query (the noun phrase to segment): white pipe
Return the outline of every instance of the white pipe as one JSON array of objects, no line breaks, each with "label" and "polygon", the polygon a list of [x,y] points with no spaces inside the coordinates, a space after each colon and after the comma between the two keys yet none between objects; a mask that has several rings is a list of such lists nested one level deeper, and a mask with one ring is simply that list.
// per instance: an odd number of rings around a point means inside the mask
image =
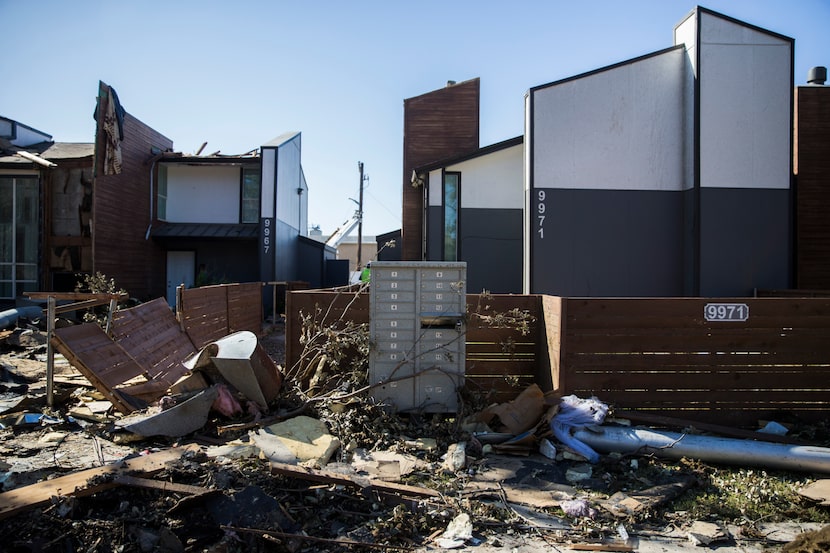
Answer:
[{"label": "white pipe", "polygon": [[604,426],[586,430],[577,430],[572,436],[599,451],[607,453],[614,452],[626,454],[653,454],[659,457],[679,459],[684,457],[725,464],[763,467],[767,468],[813,472],[830,472],[830,449],[811,445],[797,445],[667,432],[641,428]]},{"label": "white pipe", "polygon": [[37,155],[35,155],[29,152],[20,150],[16,152],[17,155],[23,158],[46,167],[50,168],[58,166],[54,163]]}]

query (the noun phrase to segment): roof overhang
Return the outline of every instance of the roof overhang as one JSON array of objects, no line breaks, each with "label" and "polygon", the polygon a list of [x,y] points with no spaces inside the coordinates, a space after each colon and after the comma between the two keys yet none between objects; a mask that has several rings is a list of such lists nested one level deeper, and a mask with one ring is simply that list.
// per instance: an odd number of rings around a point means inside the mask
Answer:
[{"label": "roof overhang", "polygon": [[188,239],[209,240],[256,240],[259,235],[259,224],[220,224],[198,223],[164,223],[151,230],[151,237],[157,240]]}]

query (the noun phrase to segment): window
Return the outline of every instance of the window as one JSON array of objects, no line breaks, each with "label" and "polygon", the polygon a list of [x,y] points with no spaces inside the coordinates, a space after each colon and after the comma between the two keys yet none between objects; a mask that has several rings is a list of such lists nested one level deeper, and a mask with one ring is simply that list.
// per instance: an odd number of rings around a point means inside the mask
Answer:
[{"label": "window", "polygon": [[259,168],[243,168],[242,175],[241,208],[241,223],[255,223],[259,222],[260,212],[260,173]]},{"label": "window", "polygon": [[448,172],[444,174],[443,185],[443,233],[444,237],[443,246],[443,261],[458,261],[458,220],[460,189],[460,173],[450,173]]},{"label": "window", "polygon": [[162,221],[166,221],[167,217],[166,213],[168,184],[167,173],[167,165],[161,165],[158,169],[157,214],[157,218]]},{"label": "window", "polygon": [[10,299],[20,296],[26,291],[38,290],[39,208],[39,186],[37,177],[0,177],[0,298]]}]

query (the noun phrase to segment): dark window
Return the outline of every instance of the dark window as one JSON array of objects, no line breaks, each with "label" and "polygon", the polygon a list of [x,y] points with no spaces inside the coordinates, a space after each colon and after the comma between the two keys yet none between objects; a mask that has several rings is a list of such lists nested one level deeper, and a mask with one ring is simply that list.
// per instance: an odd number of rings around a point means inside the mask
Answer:
[{"label": "dark window", "polygon": [[26,291],[38,290],[39,207],[39,186],[37,177],[0,177],[0,298],[10,299],[21,295]]},{"label": "dark window", "polygon": [[167,176],[167,166],[161,165],[158,169],[157,200],[157,219],[163,221],[167,220],[166,210],[167,206],[167,185],[168,181]]},{"label": "dark window", "polygon": [[460,173],[450,173],[448,172],[444,174],[443,185],[443,220],[444,222],[443,261],[458,261],[458,219],[460,199]]},{"label": "dark window", "polygon": [[255,223],[259,222],[260,214],[260,173],[259,168],[244,168],[242,172],[241,214],[241,223]]}]

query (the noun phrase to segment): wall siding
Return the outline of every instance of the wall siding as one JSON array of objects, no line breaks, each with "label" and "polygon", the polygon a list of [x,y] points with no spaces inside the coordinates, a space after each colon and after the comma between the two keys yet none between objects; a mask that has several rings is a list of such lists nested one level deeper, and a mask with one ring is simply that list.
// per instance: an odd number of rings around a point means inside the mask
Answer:
[{"label": "wall siding", "polygon": [[475,151],[479,146],[479,114],[480,92],[479,79],[476,78],[413,98],[404,100],[404,143],[403,166],[402,221],[402,260],[422,260],[423,220],[423,187],[412,187],[411,176],[414,169],[439,160],[458,156]]},{"label": "wall siding", "polygon": [[795,172],[797,176],[796,201],[796,241],[796,286],[801,289],[810,289],[830,290],[830,154],[830,86],[806,86],[797,88],[795,92]]},{"label": "wall siding", "polygon": [[700,195],[700,296],[753,296],[755,288],[768,289],[783,289],[791,287],[791,245],[790,190],[702,188]]},{"label": "wall siding", "polygon": [[[670,296],[683,295],[684,232],[683,199],[688,196],[681,192],[638,191],[632,190],[579,190],[541,189],[545,194],[543,235],[536,231],[532,276],[534,292],[570,296]],[[537,210],[541,202],[532,204]]]},{"label": "wall siding", "polygon": [[114,279],[119,287],[124,288],[131,296],[144,300],[165,296],[165,251],[153,241],[145,239],[151,215],[150,192],[152,146],[164,150],[173,148],[173,142],[126,112],[124,120],[124,138],[121,144],[122,162],[122,173],[115,175],[105,175],[103,169],[103,146],[105,139],[100,115],[96,137],[96,174],[93,192],[93,270]]}]

